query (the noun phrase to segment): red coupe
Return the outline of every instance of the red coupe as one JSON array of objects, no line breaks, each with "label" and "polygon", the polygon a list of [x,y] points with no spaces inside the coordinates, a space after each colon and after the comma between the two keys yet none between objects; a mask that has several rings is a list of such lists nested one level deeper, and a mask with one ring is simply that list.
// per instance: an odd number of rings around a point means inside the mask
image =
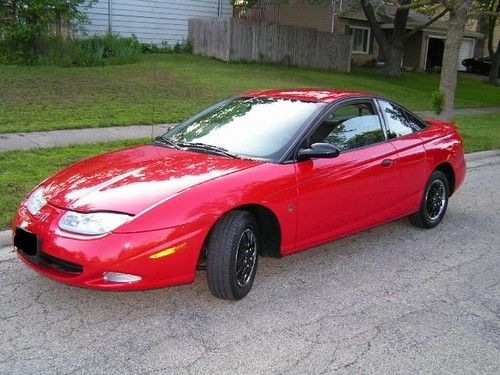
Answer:
[{"label": "red coupe", "polygon": [[197,268],[206,270],[208,285],[213,295],[226,299],[240,299],[248,293],[254,281],[259,256],[279,257],[301,251],[406,216],[418,227],[433,228],[443,219],[450,197],[464,180],[465,168],[462,141],[453,124],[435,120],[423,120],[390,100],[363,92],[315,89],[288,89],[251,92],[216,104],[170,129],[153,143],[104,154],[75,164],[42,182],[22,203],[13,222],[14,244],[21,259],[31,268],[52,279],[77,286],[109,290],[132,290],[156,288],[193,282]]}]

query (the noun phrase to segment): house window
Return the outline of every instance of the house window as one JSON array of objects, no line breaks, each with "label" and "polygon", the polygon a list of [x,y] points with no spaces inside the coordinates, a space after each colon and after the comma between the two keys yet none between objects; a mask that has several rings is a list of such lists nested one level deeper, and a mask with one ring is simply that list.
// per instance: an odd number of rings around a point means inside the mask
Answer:
[{"label": "house window", "polygon": [[352,52],[355,53],[365,53],[365,54],[369,53],[370,47],[370,28],[360,27],[355,27],[351,26],[352,42]]}]

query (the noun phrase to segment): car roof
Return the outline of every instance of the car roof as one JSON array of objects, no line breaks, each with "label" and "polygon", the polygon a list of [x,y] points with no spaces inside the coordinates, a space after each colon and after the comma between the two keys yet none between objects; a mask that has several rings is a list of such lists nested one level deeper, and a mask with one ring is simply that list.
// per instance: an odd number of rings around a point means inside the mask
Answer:
[{"label": "car roof", "polygon": [[330,103],[342,98],[362,96],[377,96],[367,92],[346,90],[334,89],[312,88],[289,88],[287,89],[277,89],[253,91],[243,93],[239,96],[246,97],[267,97],[308,101]]}]

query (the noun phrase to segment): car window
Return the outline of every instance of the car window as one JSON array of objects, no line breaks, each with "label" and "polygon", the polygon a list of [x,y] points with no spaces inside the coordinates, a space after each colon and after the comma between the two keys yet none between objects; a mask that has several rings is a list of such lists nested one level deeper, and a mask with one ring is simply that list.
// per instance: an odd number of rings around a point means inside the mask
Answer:
[{"label": "car window", "polygon": [[399,107],[389,102],[383,100],[379,100],[379,104],[380,106],[386,123],[388,138],[392,139],[413,133],[415,130],[411,122],[407,118],[403,110]]},{"label": "car window", "polygon": [[385,140],[385,138],[378,115],[376,113],[371,102],[355,102],[357,103],[348,104],[332,111],[310,137],[310,143],[326,142],[335,145],[342,151],[366,146],[380,142]]},{"label": "car window", "polygon": [[327,104],[323,103],[297,100],[266,97],[241,97],[219,103],[170,129],[162,137],[174,143],[201,143],[222,148],[238,156],[274,160],[279,159],[296,138],[298,134],[312,118],[322,111]]},{"label": "car window", "polygon": [[405,114],[408,120],[411,124],[414,129],[419,130],[423,130],[426,126],[425,122],[411,113],[407,111],[404,111]]}]

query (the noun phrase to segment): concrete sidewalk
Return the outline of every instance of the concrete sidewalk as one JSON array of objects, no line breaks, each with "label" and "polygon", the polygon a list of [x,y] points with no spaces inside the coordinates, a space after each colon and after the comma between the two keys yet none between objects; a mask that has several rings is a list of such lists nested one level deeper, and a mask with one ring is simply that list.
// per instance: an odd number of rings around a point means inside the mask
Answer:
[{"label": "concrete sidewalk", "polygon": [[[0,134],[0,152],[4,151],[19,150],[27,150],[37,148],[44,148],[62,146],[77,144],[88,144],[121,140],[129,139],[148,138],[162,134],[173,124],[158,124],[156,125],[144,125],[122,126],[76,129],[47,131],[43,132],[15,133],[6,133]],[[455,109],[455,115],[458,116],[500,113],[500,107],[493,107],[491,108],[477,108]],[[422,117],[434,117],[433,113],[428,111],[415,112]]]},{"label": "concrete sidewalk", "polygon": [[154,125],[143,125],[121,126],[94,128],[72,129],[39,132],[7,133],[0,134],[0,151],[27,150],[37,148],[45,148],[81,144],[89,144],[116,141],[130,139],[151,138],[162,134],[174,124],[156,124]]}]

